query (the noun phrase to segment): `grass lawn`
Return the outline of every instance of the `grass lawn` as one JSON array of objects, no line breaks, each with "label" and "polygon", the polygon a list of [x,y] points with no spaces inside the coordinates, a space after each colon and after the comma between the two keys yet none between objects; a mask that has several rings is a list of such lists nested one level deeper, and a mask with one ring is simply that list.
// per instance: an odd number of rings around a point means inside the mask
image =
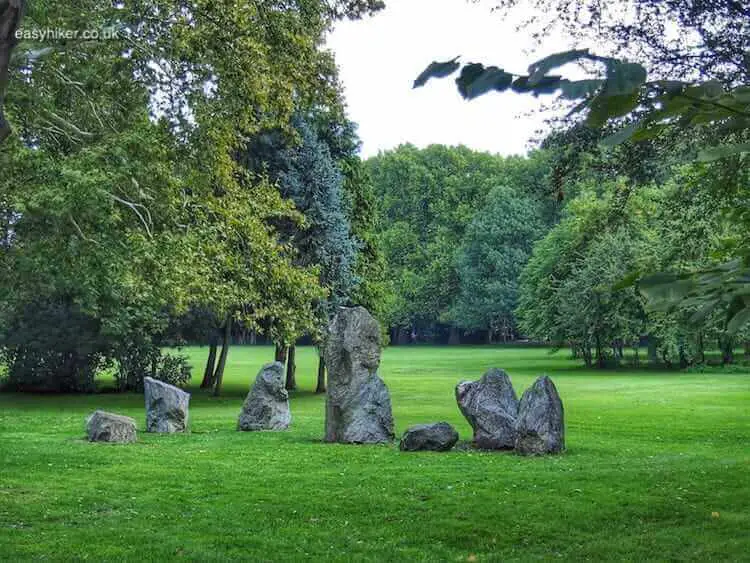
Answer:
[{"label": "grass lawn", "polygon": [[[313,395],[316,355],[311,348],[298,349],[300,391],[291,396],[292,428],[284,433],[237,433],[234,426],[244,395],[262,363],[273,356],[270,348],[237,347],[230,351],[224,398],[215,399],[195,389],[191,402],[191,435],[146,435],[142,395],[43,396],[0,395],[0,559],[12,561],[38,558],[152,561],[177,558],[193,560],[389,560],[470,561],[554,559],[750,560],[750,374],[732,373],[691,374],[650,371],[595,372],[579,368],[563,351],[555,355],[539,349],[395,347],[384,351],[381,374],[391,390],[398,433],[415,423],[445,420],[457,426],[462,440],[472,436],[455,403],[452,389],[460,379],[476,379],[491,365],[507,369],[519,394],[540,372],[552,375],[565,405],[568,453],[559,457],[523,458],[511,454],[458,451],[447,453],[400,453],[395,446],[351,446],[322,444],[324,397]],[[139,443],[126,446],[88,443],[84,438],[84,418],[97,407],[133,416],[139,422]],[[207,348],[189,349],[198,381]]]}]

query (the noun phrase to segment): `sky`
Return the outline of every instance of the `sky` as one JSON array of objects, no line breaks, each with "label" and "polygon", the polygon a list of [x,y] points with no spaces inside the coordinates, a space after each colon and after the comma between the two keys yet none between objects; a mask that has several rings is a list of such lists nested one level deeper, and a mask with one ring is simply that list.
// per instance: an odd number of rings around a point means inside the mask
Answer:
[{"label": "sky", "polygon": [[503,21],[501,14],[491,12],[492,2],[470,3],[466,0],[386,0],[386,10],[364,20],[340,22],[328,38],[327,45],[334,51],[345,93],[350,118],[359,124],[363,158],[408,142],[422,148],[430,144],[465,145],[471,148],[506,155],[527,153],[529,141],[542,126],[545,114],[539,111],[544,99],[510,92],[492,93],[467,103],[461,98],[452,79],[432,80],[423,88],[412,90],[413,79],[433,60],[448,60],[460,54],[461,61],[493,64],[515,74],[525,73],[529,64],[549,54],[568,49],[570,44],[562,37],[548,37],[541,48],[535,49],[532,39],[522,32],[516,32],[514,21]]}]

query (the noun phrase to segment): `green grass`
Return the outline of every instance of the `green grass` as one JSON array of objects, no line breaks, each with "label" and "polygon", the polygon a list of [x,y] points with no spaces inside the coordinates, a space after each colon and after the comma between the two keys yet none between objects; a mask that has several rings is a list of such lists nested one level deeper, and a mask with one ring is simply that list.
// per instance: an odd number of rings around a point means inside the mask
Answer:
[{"label": "green grass", "polygon": [[[410,347],[386,349],[380,371],[391,390],[398,433],[415,423],[443,420],[456,424],[462,439],[471,439],[470,429],[456,408],[452,390],[459,379],[476,379],[491,365],[507,369],[519,394],[540,372],[552,375],[565,404],[568,453],[559,457],[523,458],[511,454],[458,451],[447,453],[400,453],[395,446],[351,446],[322,444],[324,397],[312,394],[316,358],[313,349],[298,350],[300,391],[292,395],[293,428],[285,433],[237,433],[234,428],[242,399],[261,364],[273,355],[269,348],[235,348],[230,352],[225,397],[216,399],[196,390],[191,401],[192,434],[171,436],[140,433],[137,445],[90,444],[83,439],[84,418],[97,407],[132,416],[145,427],[141,395],[42,396],[0,395],[0,559],[14,561],[34,558],[150,561],[181,558],[199,561],[227,560],[531,560],[536,559],[737,560],[750,558],[750,373],[687,374],[652,371],[583,371],[562,352],[555,355],[536,349]],[[188,349],[198,374],[207,349]]]}]

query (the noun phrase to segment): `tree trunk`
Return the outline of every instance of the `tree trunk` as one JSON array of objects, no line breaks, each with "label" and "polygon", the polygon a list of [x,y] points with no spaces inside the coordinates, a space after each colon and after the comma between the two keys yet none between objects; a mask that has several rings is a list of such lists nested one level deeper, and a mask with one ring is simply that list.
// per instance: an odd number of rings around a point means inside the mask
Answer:
[{"label": "tree trunk", "polygon": [[705,364],[705,355],[704,342],[703,333],[699,333],[697,345],[698,349],[698,357],[701,364]]},{"label": "tree trunk", "polygon": [[684,344],[681,341],[678,348],[679,356],[679,363],[681,369],[685,369],[688,365],[688,361]]},{"label": "tree trunk", "polygon": [[570,344],[571,354],[571,359],[579,359],[580,355],[579,352],[580,348],[579,347],[575,342],[571,341],[570,340],[569,346]]},{"label": "tree trunk", "polygon": [[212,336],[210,344],[209,352],[204,372],[203,379],[200,386],[201,389],[211,388],[215,380],[216,359],[218,344],[215,336]]},{"label": "tree trunk", "polygon": [[9,78],[9,69],[12,52],[18,42],[16,35],[25,11],[26,0],[0,0],[0,145],[11,133],[11,128],[5,118],[4,111],[4,104]]},{"label": "tree trunk", "polygon": [[602,351],[601,340],[599,335],[597,333],[596,340],[596,352],[597,368],[604,368],[604,359]]},{"label": "tree trunk", "polygon": [[289,348],[288,353],[287,367],[286,374],[286,383],[285,388],[288,390],[296,390],[297,387],[296,382],[296,365],[295,361],[296,349],[296,345],[292,344]]},{"label": "tree trunk", "polygon": [[275,346],[275,361],[279,362],[286,365],[287,357],[287,345],[277,344]]},{"label": "tree trunk", "polygon": [[750,359],[750,340],[745,340],[744,343],[744,359],[746,360]]},{"label": "tree trunk", "polygon": [[487,344],[489,345],[493,344],[493,331],[492,329],[488,329],[487,334]]},{"label": "tree trunk", "polygon": [[230,314],[225,323],[223,336],[222,349],[219,358],[214,377],[215,381],[214,396],[220,396],[226,362],[231,339],[232,317]]},{"label": "tree trunk", "polygon": [[722,340],[724,340],[722,348],[722,361],[723,365],[729,364],[733,363],[733,343],[732,338],[728,337]]},{"label": "tree trunk", "polygon": [[590,368],[592,365],[592,360],[591,349],[589,343],[585,343],[584,347],[582,349],[584,360],[586,367]]},{"label": "tree trunk", "polygon": [[250,339],[249,343],[252,345],[256,345],[257,335],[257,334],[255,330],[252,330],[250,333]]},{"label": "tree trunk", "polygon": [[318,368],[316,393],[318,394],[326,392],[326,370],[324,358],[322,354],[319,357]]},{"label": "tree trunk", "polygon": [[658,365],[658,354],[657,343],[656,338],[652,335],[648,335],[648,360],[649,364],[654,365]]},{"label": "tree trunk", "polygon": [[448,344],[453,346],[454,345],[459,345],[460,343],[460,333],[457,327],[453,326],[451,326]]}]

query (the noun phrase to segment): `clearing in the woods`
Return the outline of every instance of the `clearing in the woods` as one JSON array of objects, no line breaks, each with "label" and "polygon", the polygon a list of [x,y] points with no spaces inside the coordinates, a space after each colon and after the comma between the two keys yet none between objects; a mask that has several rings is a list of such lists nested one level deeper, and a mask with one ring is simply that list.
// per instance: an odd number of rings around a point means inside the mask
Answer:
[{"label": "clearing in the woods", "polygon": [[[472,436],[456,406],[453,387],[460,379],[476,379],[492,365],[508,370],[519,395],[541,372],[553,377],[565,405],[568,452],[561,456],[527,459],[508,453],[484,453],[460,447],[449,453],[400,453],[395,446],[347,446],[322,443],[324,397],[313,393],[317,358],[313,348],[300,348],[297,355],[299,391],[291,394],[292,428],[282,433],[238,433],[235,428],[242,399],[261,365],[273,356],[270,347],[235,347],[230,353],[223,398],[194,390],[190,410],[192,433],[185,435],[146,435],[142,395],[52,396],[0,395],[0,559],[154,560],[181,556],[194,560],[425,560],[632,559],[744,559],[750,551],[750,382],[749,373],[683,373],[652,371],[587,371],[568,359],[567,350],[552,354],[544,349],[403,347],[385,350],[380,371],[391,391],[398,435],[411,424],[445,420],[457,426],[463,442]],[[83,419],[97,407],[132,416],[139,422],[139,443],[125,446],[86,442]],[[187,351],[199,375],[208,349],[192,348]]]}]

